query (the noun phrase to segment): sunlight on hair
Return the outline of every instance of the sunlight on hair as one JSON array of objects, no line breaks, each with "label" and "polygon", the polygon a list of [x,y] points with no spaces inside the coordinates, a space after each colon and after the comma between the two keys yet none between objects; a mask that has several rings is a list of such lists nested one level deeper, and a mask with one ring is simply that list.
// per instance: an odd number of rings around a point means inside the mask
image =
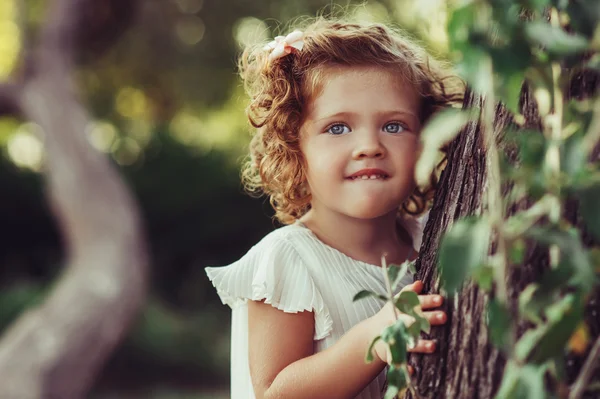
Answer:
[{"label": "sunlight on hair", "polygon": [[243,48],[258,42],[266,41],[269,36],[269,31],[265,22],[254,17],[246,17],[238,20],[233,27],[233,32],[234,38],[239,47]]},{"label": "sunlight on hair", "polygon": [[184,16],[179,19],[176,24],[175,31],[178,38],[182,43],[189,46],[193,46],[199,43],[203,39],[205,32],[205,25],[201,18],[194,16],[190,15],[188,16]]},{"label": "sunlight on hair", "polygon": [[16,10],[15,0],[2,0],[0,3],[0,80],[4,80],[12,71],[17,61],[21,46],[21,34],[15,21],[17,17]]},{"label": "sunlight on hair", "polygon": [[88,140],[93,147],[102,152],[109,153],[117,135],[117,131],[114,125],[107,121],[95,121],[90,123],[89,123],[86,129]]},{"label": "sunlight on hair", "polygon": [[372,23],[389,21],[390,19],[389,13],[387,9],[384,5],[379,2],[369,2],[355,8],[354,13],[354,19],[361,23]]},{"label": "sunlight on hair", "polygon": [[43,144],[36,133],[42,129],[37,125],[32,123],[26,123],[21,125],[15,133],[9,139],[7,143],[7,150],[10,160],[19,167],[29,169],[36,172],[41,169],[43,157]]}]

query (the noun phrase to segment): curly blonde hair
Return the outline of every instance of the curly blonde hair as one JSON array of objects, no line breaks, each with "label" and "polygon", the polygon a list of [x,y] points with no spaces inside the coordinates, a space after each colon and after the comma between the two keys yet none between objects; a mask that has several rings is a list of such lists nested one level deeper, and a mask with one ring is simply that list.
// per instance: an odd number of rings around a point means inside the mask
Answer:
[{"label": "curly blonde hair", "polygon": [[[446,65],[430,57],[424,49],[410,40],[401,32],[380,24],[362,24],[345,22],[319,17],[301,29],[304,33],[304,46],[300,52],[269,61],[270,51],[265,49],[263,43],[248,47],[241,56],[238,65],[245,88],[251,99],[247,112],[250,123],[256,130],[250,145],[250,156],[242,171],[242,180],[247,191],[252,194],[267,195],[275,211],[275,216],[282,224],[289,224],[306,213],[310,208],[311,194],[307,188],[304,159],[299,147],[300,131],[308,101],[322,83],[323,73],[330,66],[375,66],[395,70],[414,85],[422,99],[420,120],[422,125],[437,111],[462,101],[464,94],[464,84]],[[419,215],[425,211],[435,192],[440,169],[445,162],[445,154],[438,169],[432,173],[429,186],[423,188],[417,187],[408,199],[399,206],[399,214]]]}]

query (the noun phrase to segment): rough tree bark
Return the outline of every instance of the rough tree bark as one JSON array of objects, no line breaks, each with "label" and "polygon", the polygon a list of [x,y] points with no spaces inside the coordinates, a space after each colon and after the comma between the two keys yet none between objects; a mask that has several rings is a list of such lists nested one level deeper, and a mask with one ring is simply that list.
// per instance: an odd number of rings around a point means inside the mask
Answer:
[{"label": "rough tree bark", "polygon": [[[450,319],[446,326],[432,329],[431,337],[438,340],[437,354],[431,355],[412,355],[410,361],[415,370],[415,385],[420,396],[426,398],[479,399],[493,398],[501,380],[505,359],[491,344],[488,336],[485,317],[487,296],[473,284],[467,283],[463,288],[462,292],[444,305]],[[417,278],[423,280],[427,292],[439,292],[439,282],[436,263],[437,250],[442,234],[460,217],[482,213],[484,193],[487,187],[486,156],[479,125],[474,123],[466,126],[459,136],[449,146],[447,166],[441,177],[439,190],[436,196],[424,234],[420,258],[417,262]],[[523,265],[512,269],[508,277],[508,289],[512,307],[516,310],[516,299],[523,288],[538,277],[548,265],[547,249],[536,247],[529,247]],[[578,77],[578,83],[571,86],[569,95],[574,97],[587,96],[598,89],[599,80],[595,74],[588,73]],[[529,92],[524,88],[521,97],[522,112],[525,117],[527,127],[540,128],[540,122],[535,103],[531,100]],[[599,300],[596,292],[596,300],[592,300],[587,311],[587,320],[593,340],[600,334],[600,322],[597,317]],[[497,138],[503,127],[511,122],[511,117],[502,107],[497,106],[494,124],[494,132]],[[574,380],[585,359],[570,356],[567,370],[570,382]],[[565,211],[565,216],[582,227],[575,201],[570,201]],[[481,107],[481,99],[472,93],[465,97],[464,107]],[[509,208],[509,215],[525,207],[528,201],[523,201]],[[593,245],[590,235],[586,235],[586,245]],[[507,153],[508,157],[518,162],[513,154]],[[598,158],[597,150],[594,156]]]},{"label": "rough tree bark", "polygon": [[[4,334],[0,342],[0,397],[25,399],[54,398],[66,399],[84,397],[104,361],[122,337],[144,299],[146,288],[147,253],[140,220],[135,202],[116,172],[105,158],[91,148],[85,135],[90,119],[78,98],[73,80],[75,59],[81,54],[80,47],[85,45],[84,37],[92,38],[98,47],[98,25],[92,36],[84,33],[89,26],[90,10],[97,6],[114,7],[109,14],[116,18],[122,10],[132,10],[134,1],[55,0],[49,4],[47,20],[40,32],[37,47],[23,51],[27,56],[19,79],[0,86],[0,114],[17,114],[37,124],[45,146],[45,166],[49,199],[62,232],[68,255],[67,263],[61,278],[43,303],[22,315]],[[109,32],[102,46],[109,46],[117,37]],[[126,19],[132,14],[123,13]]]}]

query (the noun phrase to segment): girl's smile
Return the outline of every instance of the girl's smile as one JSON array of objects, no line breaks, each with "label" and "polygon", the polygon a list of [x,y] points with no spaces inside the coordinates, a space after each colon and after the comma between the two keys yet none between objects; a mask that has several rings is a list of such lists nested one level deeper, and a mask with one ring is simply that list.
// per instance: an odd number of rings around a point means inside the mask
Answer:
[{"label": "girl's smile", "polygon": [[366,168],[359,171],[351,175],[346,179],[355,180],[384,180],[389,178],[389,174],[381,169],[373,168]]}]

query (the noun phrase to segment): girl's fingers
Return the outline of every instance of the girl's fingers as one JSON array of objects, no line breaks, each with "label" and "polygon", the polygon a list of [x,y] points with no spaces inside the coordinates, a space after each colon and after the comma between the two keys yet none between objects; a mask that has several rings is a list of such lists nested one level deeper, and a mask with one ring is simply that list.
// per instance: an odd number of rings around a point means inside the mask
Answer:
[{"label": "girl's fingers", "polygon": [[443,302],[443,298],[441,295],[437,295],[433,294],[434,295],[419,295],[419,300],[422,308],[424,309],[428,309],[437,307],[441,306]]},{"label": "girl's fingers", "polygon": [[441,311],[429,311],[427,312],[423,312],[426,318],[427,318],[431,325],[440,325],[445,324],[447,320],[447,316],[445,312]]},{"label": "girl's fingers", "polygon": [[406,291],[412,291],[418,294],[422,291],[423,287],[423,285],[422,281],[418,280],[414,282],[413,283],[406,286],[401,290],[401,292]]},{"label": "girl's fingers", "polygon": [[407,365],[407,367],[409,375],[411,375],[411,377],[414,373],[414,369],[411,365]]},{"label": "girl's fingers", "polygon": [[435,341],[431,340],[419,340],[417,344],[414,348],[408,348],[409,353],[410,352],[419,353],[432,353],[435,351],[436,347]]}]

